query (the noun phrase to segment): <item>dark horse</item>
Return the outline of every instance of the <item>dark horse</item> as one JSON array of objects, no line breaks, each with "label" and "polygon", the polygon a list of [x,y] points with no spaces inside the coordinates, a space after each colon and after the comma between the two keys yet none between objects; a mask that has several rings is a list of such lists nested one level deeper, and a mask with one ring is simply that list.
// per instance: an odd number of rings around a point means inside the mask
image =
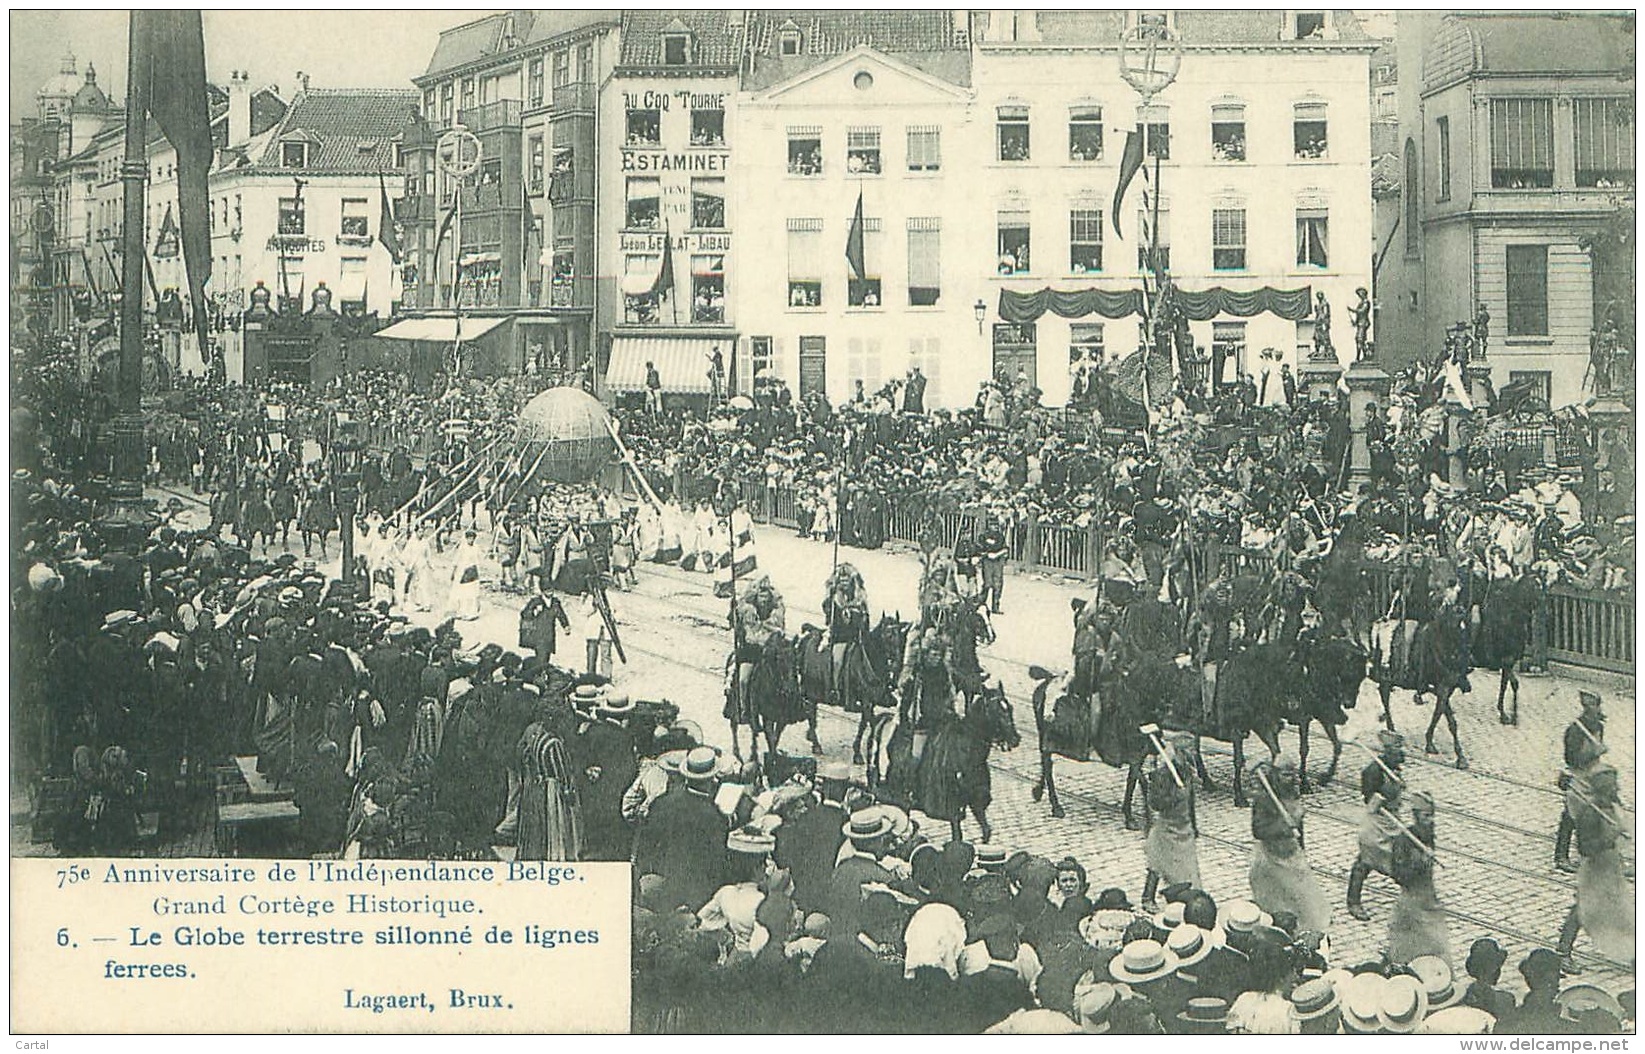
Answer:
[{"label": "dark horse", "polygon": [[1391,731],[1395,726],[1389,702],[1394,688],[1411,689],[1419,706],[1424,694],[1434,694],[1435,706],[1426,733],[1425,748],[1428,753],[1439,753],[1433,740],[1441,715],[1446,719],[1453,741],[1456,768],[1465,770],[1470,766],[1461,749],[1456,718],[1450,701],[1454,693],[1462,688],[1467,670],[1462,657],[1463,613],[1455,604],[1438,604],[1434,619],[1378,623],[1373,633],[1376,638],[1372,656],[1372,676],[1378,685],[1383,711],[1383,721]]},{"label": "dark horse", "polygon": [[[1532,614],[1538,602],[1537,586],[1527,575],[1517,578],[1490,580],[1484,583],[1478,607],[1479,617],[1477,630],[1471,642],[1470,659],[1473,668],[1495,670],[1499,676],[1497,707],[1500,723],[1517,726],[1519,681],[1515,670],[1524,657],[1530,638]],[[1504,703],[1510,685],[1512,689],[1512,710],[1505,710]]]},{"label": "dark horse", "polygon": [[741,759],[738,731],[739,725],[748,725],[750,729],[751,757],[759,761],[758,736],[764,734],[768,755],[775,756],[783,731],[790,725],[812,719],[811,732],[815,735],[815,710],[807,707],[800,690],[795,642],[783,634],[772,634],[763,646],[760,661],[754,664],[745,685],[739,686],[734,677],[728,690],[723,714],[730,724],[734,756]]},{"label": "dark horse", "polygon": [[1328,783],[1335,777],[1342,750],[1337,728],[1347,722],[1347,711],[1356,705],[1360,688],[1367,675],[1368,653],[1356,641],[1338,636],[1318,637],[1305,633],[1298,640],[1291,664],[1296,690],[1290,695],[1287,717],[1298,729],[1300,754],[1299,789],[1306,793],[1311,789],[1307,768],[1310,724],[1317,721],[1326,733],[1332,748],[1332,758],[1327,770],[1317,781],[1320,786]]},{"label": "dark horse", "polygon": [[875,712],[895,705],[894,685],[900,673],[909,625],[898,615],[884,614],[862,640],[851,642],[846,648],[838,684],[834,683],[832,658],[824,629],[807,623],[795,641],[799,656],[801,688],[807,708],[812,746],[820,754],[816,733],[817,705],[823,701],[836,702],[846,711],[859,713],[859,725],[853,745],[853,761],[861,764],[863,748],[870,738]]},{"label": "dark horse", "polygon": [[871,747],[878,761],[883,753],[885,779],[875,790],[879,798],[919,809],[932,819],[950,822],[953,840],[960,841],[962,816],[968,809],[980,826],[984,843],[991,839],[992,829],[985,814],[991,801],[991,777],[987,760],[992,749],[1011,750],[1020,743],[1010,701],[999,687],[987,687],[963,704],[963,712],[942,720],[928,736],[919,759],[914,758],[914,734],[907,724],[889,714],[876,720]]}]

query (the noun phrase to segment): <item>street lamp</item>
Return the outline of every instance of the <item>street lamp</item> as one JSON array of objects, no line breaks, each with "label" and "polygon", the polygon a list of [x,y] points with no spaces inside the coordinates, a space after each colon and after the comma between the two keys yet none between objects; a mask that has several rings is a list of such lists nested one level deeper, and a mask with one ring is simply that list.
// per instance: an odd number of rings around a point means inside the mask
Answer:
[{"label": "street lamp", "polygon": [[338,512],[341,537],[341,580],[350,597],[357,596],[354,520],[358,510],[361,453],[364,446],[357,422],[347,412],[337,411],[334,420],[333,438],[331,446],[333,475],[334,501]]},{"label": "street lamp", "polygon": [[979,298],[974,302],[973,309],[978,328],[979,335],[982,334],[984,321],[987,313],[987,305],[983,299]]}]

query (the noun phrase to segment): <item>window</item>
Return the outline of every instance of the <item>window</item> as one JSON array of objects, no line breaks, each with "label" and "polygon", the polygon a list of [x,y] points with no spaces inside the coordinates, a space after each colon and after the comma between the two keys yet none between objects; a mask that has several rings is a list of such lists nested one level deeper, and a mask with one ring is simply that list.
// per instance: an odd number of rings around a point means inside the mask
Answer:
[{"label": "window", "polygon": [[366,309],[366,278],[367,258],[362,256],[345,256],[340,259],[340,265],[338,287],[338,309],[345,315],[356,317],[363,315]]},{"label": "window", "polygon": [[1157,225],[1157,231],[1153,237],[1158,257],[1159,270],[1168,271],[1170,266],[1170,210],[1162,204],[1157,211],[1150,209],[1139,209],[1136,226],[1138,246],[1138,269],[1144,271],[1152,270],[1148,257],[1150,239],[1149,232]]},{"label": "window", "polygon": [[1612,188],[1631,187],[1634,183],[1634,131],[1631,101],[1614,98],[1578,98],[1573,101],[1575,175],[1577,187],[1586,188]]},{"label": "window", "polygon": [[240,230],[243,225],[242,220],[243,216],[242,211],[242,199],[240,194],[234,195],[233,218],[233,229]]},{"label": "window", "polygon": [[692,320],[697,323],[721,323],[725,322],[724,256],[717,254],[705,255],[695,255],[691,256],[692,278]]},{"label": "window", "polygon": [[530,193],[541,193],[543,189],[545,165],[545,145],[543,136],[533,136],[528,141],[526,182]]},{"label": "window", "polygon": [[763,370],[773,369],[774,364],[773,341],[770,336],[755,336],[750,338],[751,362],[751,370],[754,376],[758,376]]},{"label": "window", "polygon": [[1323,39],[1326,31],[1326,16],[1324,12],[1298,12],[1293,17],[1293,26],[1295,40]]},{"label": "window", "polygon": [[577,50],[577,82],[582,83],[591,83],[593,79],[593,46],[589,43],[580,44]]},{"label": "window", "polygon": [[1543,245],[1509,245],[1506,250],[1507,290],[1507,335],[1512,336],[1545,336],[1549,333],[1548,306],[1547,246]]},{"label": "window", "polygon": [[721,178],[695,178],[691,180],[692,216],[691,226],[695,229],[721,229],[725,227],[725,180]]},{"label": "window", "polygon": [[824,255],[822,241],[823,221],[819,219],[789,219],[788,224],[788,303],[791,308],[822,307],[822,278],[824,271]]},{"label": "window", "polygon": [[1451,169],[1450,134],[1448,117],[1441,116],[1436,119],[1437,154],[1436,158],[1437,170],[1437,188],[1436,201],[1448,201],[1450,197]]},{"label": "window", "polygon": [[790,127],[787,134],[788,148],[788,171],[790,175],[809,176],[821,175],[823,171],[823,163],[821,147],[821,127],[794,128]]},{"label": "window", "polygon": [[1552,100],[1547,98],[1501,98],[1491,100],[1491,167],[1492,187],[1496,189],[1518,189],[1549,188],[1553,186],[1553,137]]},{"label": "window", "polygon": [[442,86],[441,92],[440,117],[442,123],[449,125],[453,119],[454,86],[449,83]]},{"label": "window", "polygon": [[779,33],[779,51],[782,56],[798,56],[801,52],[802,37],[800,30],[791,22],[787,22],[781,29]]},{"label": "window", "polygon": [[283,314],[290,313],[299,313],[303,310],[302,295],[306,285],[304,273],[304,259],[300,256],[280,256],[277,272],[280,277],[278,304],[278,311]]},{"label": "window", "polygon": [[629,110],[627,123],[628,133],[627,142],[629,146],[661,146],[663,139],[663,114],[661,110]]},{"label": "window", "polygon": [[680,33],[671,33],[665,35],[663,39],[663,61],[665,65],[676,66],[686,65],[689,60],[689,50],[690,38],[688,34]]},{"label": "window", "polygon": [[482,106],[498,100],[501,77],[493,76],[482,79],[480,85],[480,102]]},{"label": "window", "polygon": [[882,382],[881,341],[876,338],[854,338],[847,340],[848,374],[854,390],[856,381],[861,380],[865,392],[871,395],[879,390]]},{"label": "window", "polygon": [[1239,270],[1246,268],[1246,237],[1245,210],[1241,208],[1213,209],[1213,269],[1218,270]]},{"label": "window", "polygon": [[923,337],[913,337],[909,338],[909,367],[919,369],[927,382],[922,402],[925,409],[941,403],[941,369],[943,360],[940,337]]},{"label": "window", "polygon": [[1070,160],[1077,162],[1093,162],[1102,160],[1104,139],[1101,107],[1095,106],[1081,106],[1071,109],[1069,125]]},{"label": "window", "polygon": [[659,275],[662,261],[659,254],[629,254],[625,256],[622,287],[624,292],[624,322],[631,324],[657,324],[660,320],[659,308],[660,293],[650,290]]},{"label": "window", "polygon": [[1298,208],[1296,214],[1297,266],[1310,267],[1326,268],[1328,264],[1328,211],[1323,208]]},{"label": "window", "polygon": [[690,141],[692,146],[723,146],[725,141],[724,131],[725,125],[725,117],[723,109],[697,109],[692,111]]},{"label": "window", "polygon": [[1071,367],[1081,363],[1101,364],[1104,357],[1104,327],[1102,323],[1077,323],[1070,323],[1070,353],[1069,358]]},{"label": "window", "polygon": [[994,377],[1007,383],[1014,383],[1020,376],[1029,387],[1037,384],[1037,329],[1033,322],[1019,323],[995,323],[993,327],[993,365]]},{"label": "window", "polygon": [[1000,106],[997,111],[997,160],[1008,162],[1027,161],[1030,156],[1030,136],[1029,113],[1027,106]]},{"label": "window", "polygon": [[370,234],[368,204],[367,199],[346,198],[342,200],[341,235],[350,238],[368,238]]},{"label": "window", "polygon": [[575,196],[574,152],[567,148],[556,148],[553,157],[553,169],[549,179],[547,196],[551,204],[556,204],[566,201]]},{"label": "window", "polygon": [[876,127],[855,127],[848,129],[846,167],[849,174],[877,174],[881,173],[880,130]]},{"label": "window", "polygon": [[626,211],[625,227],[629,229],[654,229],[660,225],[660,179],[648,177],[631,177],[627,180]]},{"label": "window", "polygon": [[1529,384],[1531,395],[1545,403],[1551,403],[1551,371],[1528,371],[1514,370],[1509,372],[1509,385]]},{"label": "window", "polygon": [[1146,157],[1156,157],[1162,161],[1170,159],[1170,130],[1168,109],[1161,106],[1151,106],[1140,109],[1138,116],[1139,122],[1144,128],[1144,152]]},{"label": "window", "polygon": [[1212,374],[1214,382],[1218,387],[1237,383],[1244,368],[1244,357],[1246,346],[1246,322],[1213,322],[1211,355],[1212,359]]},{"label": "window", "polygon": [[1322,103],[1300,103],[1295,105],[1293,113],[1294,157],[1299,160],[1318,160],[1326,157],[1328,145],[1327,124],[1327,106]]},{"label": "window", "polygon": [[1211,141],[1213,160],[1220,162],[1242,162],[1247,160],[1245,119],[1245,112],[1243,104],[1214,104],[1211,111]]},{"label": "window", "polygon": [[307,166],[309,143],[301,141],[287,142],[281,144],[281,166],[285,168],[302,168]]},{"label": "window", "polygon": [[1028,273],[1030,269],[1030,240],[1031,230],[1029,213],[1025,211],[1011,211],[1001,210],[997,216],[998,273],[1002,275]]},{"label": "window", "polygon": [[283,235],[302,235],[306,233],[305,214],[302,199],[294,197],[278,199],[278,234]]},{"label": "window", "polygon": [[1408,137],[1404,149],[1404,182],[1402,188],[1404,200],[1405,252],[1407,259],[1419,256],[1421,243],[1420,230],[1420,188],[1417,155],[1413,140]]},{"label": "window", "polygon": [[908,284],[908,302],[910,306],[935,306],[939,301],[941,292],[940,217],[911,217],[907,222]]},{"label": "window", "polygon": [[472,78],[466,78],[461,81],[460,86],[459,119],[463,119],[467,112],[474,108],[476,101],[476,81]]},{"label": "window", "polygon": [[907,129],[907,166],[909,171],[938,171],[940,167],[940,128],[936,126],[914,126]]},{"label": "window", "polygon": [[1103,230],[1101,209],[1095,207],[1073,208],[1070,213],[1070,272],[1076,274],[1098,272],[1102,271],[1102,242]]},{"label": "window", "polygon": [[883,304],[881,273],[883,254],[881,250],[881,222],[879,218],[865,217],[863,221],[863,275],[860,279],[852,272],[850,264],[846,263],[848,304],[852,307],[879,307]]},{"label": "window", "polygon": [[544,84],[544,64],[541,57],[530,61],[528,68],[528,103],[532,108],[542,105],[545,93]]},{"label": "window", "polygon": [[432,88],[424,93],[423,104],[423,116],[431,118],[435,115],[437,108],[437,92]]}]

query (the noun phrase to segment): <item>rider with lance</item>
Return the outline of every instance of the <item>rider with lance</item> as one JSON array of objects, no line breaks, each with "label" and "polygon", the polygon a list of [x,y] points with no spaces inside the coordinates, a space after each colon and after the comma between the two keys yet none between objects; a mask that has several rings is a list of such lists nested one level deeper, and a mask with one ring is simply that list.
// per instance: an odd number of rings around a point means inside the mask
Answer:
[{"label": "rider with lance", "polygon": [[732,614],[735,645],[729,663],[734,676],[728,696],[739,707],[738,714],[746,709],[747,701],[744,697],[751,674],[764,655],[765,648],[772,637],[782,635],[786,629],[786,613],[782,596],[773,586],[768,575],[759,575],[734,603]]},{"label": "rider with lance", "polygon": [[851,563],[837,565],[826,582],[822,611],[827,620],[831,653],[831,690],[837,704],[843,704],[843,671],[847,654],[852,644],[863,645],[868,628],[869,614],[865,584],[861,574]]},{"label": "rider with lance", "polygon": [[954,675],[949,641],[938,621],[928,619],[908,635],[898,687],[901,704],[899,718],[912,730],[912,757],[917,762],[921,759],[927,739],[945,720],[954,717]]}]

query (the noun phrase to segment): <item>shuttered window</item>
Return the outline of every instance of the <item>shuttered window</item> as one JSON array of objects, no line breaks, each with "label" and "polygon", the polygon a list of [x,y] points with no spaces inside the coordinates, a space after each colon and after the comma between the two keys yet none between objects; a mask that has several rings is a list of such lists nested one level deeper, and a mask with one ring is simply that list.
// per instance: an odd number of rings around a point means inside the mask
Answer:
[{"label": "shuttered window", "polygon": [[1613,98],[1578,98],[1573,101],[1575,172],[1577,186],[1587,188],[1608,188],[1631,187],[1634,182],[1634,125],[1631,102]]},{"label": "shuttered window", "polygon": [[1548,295],[1547,250],[1546,245],[1511,245],[1506,248],[1507,294],[1507,332],[1509,336],[1548,336]]},{"label": "shuttered window", "polygon": [[908,262],[908,301],[911,306],[931,306],[938,303],[941,290],[940,219],[933,217],[917,217],[908,219],[907,232]]},{"label": "shuttered window", "polygon": [[939,126],[914,126],[907,129],[907,166],[910,171],[939,171],[941,166],[940,131]]},{"label": "shuttered window", "polygon": [[1553,100],[1546,98],[1499,98],[1491,100],[1491,149],[1492,187],[1498,189],[1522,189],[1551,188],[1553,184]]},{"label": "shuttered window", "polygon": [[1244,209],[1214,209],[1213,214],[1213,267],[1217,270],[1239,270],[1246,268],[1246,214]]}]

